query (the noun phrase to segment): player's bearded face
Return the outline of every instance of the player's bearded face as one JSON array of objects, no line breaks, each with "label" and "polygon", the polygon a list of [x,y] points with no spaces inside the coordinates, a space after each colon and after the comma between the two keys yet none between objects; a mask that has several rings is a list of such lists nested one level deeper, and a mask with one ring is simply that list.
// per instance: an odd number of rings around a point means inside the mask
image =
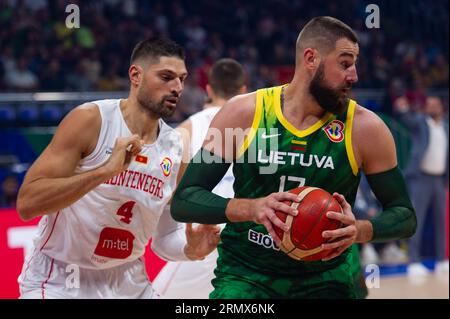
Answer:
[{"label": "player's bearded face", "polygon": [[310,84],[309,89],[310,94],[314,97],[320,106],[324,109],[334,114],[341,114],[345,111],[348,104],[348,99],[347,95],[342,91],[345,89],[349,91],[351,87],[351,83],[345,83],[334,88],[325,81],[324,63],[321,62]]},{"label": "player's bearded face", "polygon": [[[164,95],[156,100],[155,101],[155,97],[152,96],[151,91],[148,87],[146,80],[144,75],[141,85],[138,89],[137,98],[139,103],[145,110],[149,112],[153,115],[160,117],[169,117],[173,115],[176,109],[173,105],[178,101],[179,94],[175,92],[171,94]],[[173,103],[165,103],[168,101]]]}]

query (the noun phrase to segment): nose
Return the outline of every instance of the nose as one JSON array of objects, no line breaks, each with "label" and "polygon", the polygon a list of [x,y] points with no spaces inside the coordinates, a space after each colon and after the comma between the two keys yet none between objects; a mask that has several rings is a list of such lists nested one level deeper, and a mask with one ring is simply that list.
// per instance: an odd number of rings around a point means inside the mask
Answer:
[{"label": "nose", "polygon": [[184,87],[184,85],[180,78],[178,78],[174,79],[174,83],[171,90],[173,94],[174,93],[177,93],[177,95],[180,95]]},{"label": "nose", "polygon": [[346,81],[353,83],[354,83],[358,82],[358,77],[356,67],[355,65],[354,65],[349,68],[348,68],[347,72],[348,72],[346,76]]}]

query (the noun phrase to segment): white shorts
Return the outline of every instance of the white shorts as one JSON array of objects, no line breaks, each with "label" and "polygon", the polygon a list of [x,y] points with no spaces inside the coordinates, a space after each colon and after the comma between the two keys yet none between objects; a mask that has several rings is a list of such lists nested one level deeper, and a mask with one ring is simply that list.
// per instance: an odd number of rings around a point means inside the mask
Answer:
[{"label": "white shorts", "polygon": [[218,254],[217,250],[215,250],[203,260],[199,261],[168,262],[153,281],[153,286],[156,292],[161,295],[161,298],[168,299],[208,299],[210,292],[214,291],[211,281],[214,277],[214,270],[216,266]]},{"label": "white shorts", "polygon": [[154,299],[160,296],[154,291],[146,273],[144,263],[141,259],[108,269],[95,270],[93,269],[85,269],[61,262],[49,257],[36,250],[25,262],[21,274],[18,279],[21,297],[19,298],[26,299],[71,299],[75,298],[88,299],[95,299],[104,298],[108,299],[127,298]]}]

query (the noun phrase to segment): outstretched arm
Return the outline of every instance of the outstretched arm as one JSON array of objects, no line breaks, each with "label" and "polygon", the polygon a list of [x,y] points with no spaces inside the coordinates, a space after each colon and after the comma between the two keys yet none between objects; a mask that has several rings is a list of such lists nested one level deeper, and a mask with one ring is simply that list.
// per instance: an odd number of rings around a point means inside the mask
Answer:
[{"label": "outstretched arm", "polygon": [[184,225],[173,220],[170,214],[170,206],[166,206],[158,222],[156,232],[152,239],[152,250],[160,257],[168,261],[176,261],[201,260],[215,249],[220,239],[219,233],[221,229],[214,225],[199,225],[194,227],[190,224]]},{"label": "outstretched arm", "polygon": [[[174,220],[170,214],[170,204],[165,207],[158,223],[157,228],[152,240],[152,250],[160,257],[168,261],[201,260],[215,249],[220,239],[219,233],[221,228],[213,225],[203,225],[193,226],[190,224],[179,223]],[[177,127],[177,131],[181,134],[183,146],[183,151],[182,162],[177,177],[177,186],[185,172],[190,156],[190,140],[192,133],[191,121],[188,119]]]}]

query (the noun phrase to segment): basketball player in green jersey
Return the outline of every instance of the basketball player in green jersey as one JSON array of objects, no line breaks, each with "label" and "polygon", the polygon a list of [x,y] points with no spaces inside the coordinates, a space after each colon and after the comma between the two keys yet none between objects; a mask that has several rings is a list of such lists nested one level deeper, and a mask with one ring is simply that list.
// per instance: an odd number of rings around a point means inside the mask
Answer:
[{"label": "basketball player in green jersey", "polygon": [[[296,66],[293,80],[287,85],[260,90],[231,99],[216,116],[210,126],[210,136],[206,138],[202,148],[192,160],[174,196],[171,212],[174,219],[184,222],[213,223],[228,223],[221,235],[221,242],[218,248],[219,254],[211,298],[364,298],[357,279],[360,267],[355,243],[380,242],[409,237],[415,232],[416,220],[403,178],[397,166],[395,144],[389,130],[378,116],[349,99],[350,88],[357,80],[356,62],[359,52],[357,37],[350,27],[338,20],[330,17],[318,17],[311,20],[301,31],[296,44]],[[325,239],[338,238],[331,243],[323,244],[322,248],[330,250],[330,255],[322,261],[306,262],[294,260],[279,250],[280,239],[274,231],[274,225],[287,231],[288,227],[275,214],[276,210],[295,216],[295,210],[282,201],[298,201],[296,196],[285,191],[303,185],[319,187],[329,191],[341,205],[344,213],[327,212],[327,216],[343,223],[342,229],[322,232]],[[370,220],[355,220],[352,210],[361,172],[365,173],[373,192],[383,206],[383,213]],[[233,165],[235,198],[227,200],[210,192],[227,170],[231,161]],[[246,131],[242,138],[227,139],[229,129],[242,129]]]}]

